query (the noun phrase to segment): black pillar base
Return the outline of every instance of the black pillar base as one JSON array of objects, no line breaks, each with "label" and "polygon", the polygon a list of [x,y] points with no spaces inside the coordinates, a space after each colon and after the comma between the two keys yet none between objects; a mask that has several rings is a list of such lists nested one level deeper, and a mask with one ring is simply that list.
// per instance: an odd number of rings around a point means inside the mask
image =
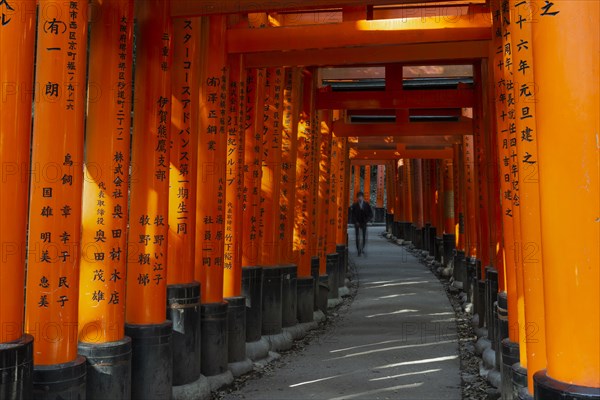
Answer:
[{"label": "black pillar base", "polygon": [[453,258],[455,247],[455,234],[443,234],[442,238],[443,242],[443,260],[442,260],[444,267],[449,267]]},{"label": "black pillar base", "polygon": [[319,276],[318,287],[318,309],[325,314],[327,313],[329,293],[330,291],[329,283],[330,279],[328,275],[324,274]]},{"label": "black pillar base", "polygon": [[208,303],[201,305],[201,371],[204,376],[212,376],[222,374],[228,370],[228,339],[227,320],[228,304],[224,302]]},{"label": "black pillar base", "polygon": [[26,334],[15,341],[0,344],[0,399],[13,400],[27,400],[32,398],[32,393],[33,383],[32,379],[33,375],[33,336]]},{"label": "black pillar base", "polygon": [[263,281],[263,272],[261,267],[254,266],[242,267],[242,294],[246,300],[246,342],[254,342],[260,340],[262,336],[262,303]]},{"label": "black pillar base", "polygon": [[293,264],[281,266],[282,276],[282,328],[293,326],[297,324],[297,266]]},{"label": "black pillar base", "polygon": [[513,399],[513,371],[512,366],[519,362],[519,344],[511,341],[507,338],[501,342],[502,363],[501,364],[501,387],[502,399],[508,400]]},{"label": "black pillar base", "polygon": [[345,286],[345,281],[347,270],[347,255],[346,257],[347,250],[347,246],[344,244],[336,244],[336,251],[338,255],[339,268],[338,269],[338,287],[342,287]]},{"label": "black pillar base", "polygon": [[201,371],[200,361],[201,357],[200,297],[201,290],[198,281],[186,284],[168,285],[167,290],[167,317],[173,324],[172,346],[173,350],[173,359],[178,361],[173,364],[173,386],[185,385],[194,382],[199,379]]},{"label": "black pillar base", "polygon": [[498,349],[497,332],[497,319],[493,317],[498,314],[495,310],[495,303],[497,302],[498,288],[498,272],[492,267],[488,267],[486,270],[486,285],[485,289],[486,297],[486,305],[485,303],[488,326],[488,338],[491,342],[494,350]]},{"label": "black pillar base", "polygon": [[527,369],[522,367],[522,365],[518,362],[512,365],[512,383],[513,399],[519,399],[520,395],[519,395],[523,390],[527,391],[528,382],[527,381]]},{"label": "black pillar base", "polygon": [[71,400],[86,399],[86,362],[85,357],[78,355],[76,359],[67,363],[52,365],[43,365],[35,366],[33,372],[33,394],[32,398],[35,400],[53,400],[60,399]]},{"label": "black pillar base", "polygon": [[431,224],[427,223],[426,224],[422,230],[422,250],[424,250],[428,252],[430,251],[430,234]]},{"label": "black pillar base", "polygon": [[131,338],[125,336],[122,340],[104,343],[86,343],[80,342],[78,345],[78,353],[86,358],[86,395],[87,400],[122,399],[129,399],[131,396],[131,378],[132,344]]},{"label": "black pillar base", "polygon": [[125,324],[125,332],[132,340],[132,359],[131,400],[144,400],[150,398],[171,398],[173,365],[172,346],[172,322],[167,320],[160,324],[144,325]]},{"label": "black pillar base", "polygon": [[467,300],[470,304],[475,302],[474,294],[475,292],[476,278],[476,271],[477,261],[473,257],[469,257],[469,258],[465,260],[466,272],[466,280],[465,284],[464,289],[467,295]]},{"label": "black pillar base", "polygon": [[423,240],[424,242],[423,234],[424,230],[421,228],[416,228],[415,226],[415,239],[413,240],[413,244],[414,244],[416,249],[421,250],[423,249]]},{"label": "black pillar base", "polygon": [[534,398],[537,400],[600,400],[600,388],[593,388],[575,385],[562,382],[553,379],[548,376],[546,370],[535,372],[533,379],[534,379]]},{"label": "black pillar base", "polygon": [[428,236],[429,243],[428,248],[430,257],[431,256],[435,256],[436,252],[436,235],[437,231],[435,226],[430,226],[429,229],[429,238]]},{"label": "black pillar base", "polygon": [[315,309],[314,281],[314,277],[299,277],[297,280],[297,318],[299,323],[303,323],[312,322]]},{"label": "black pillar base", "polygon": [[384,222],[385,214],[385,208],[379,207],[375,207],[374,216],[374,222],[379,223]]},{"label": "black pillar base", "polygon": [[243,296],[237,296],[223,299],[228,303],[227,312],[228,351],[228,363],[240,362],[246,360],[246,298]]},{"label": "black pillar base", "polygon": [[278,266],[263,267],[263,286],[262,309],[262,335],[272,335],[282,333],[282,269]]},{"label": "black pillar base", "polygon": [[[313,311],[318,311],[318,304],[319,286],[318,288],[319,281],[320,259],[318,256],[312,256],[311,259],[311,275],[313,279],[312,284],[313,282],[313,297],[314,295],[313,303],[313,307],[314,307]],[[300,303],[298,306],[300,307]]]},{"label": "black pillar base", "polygon": [[433,255],[436,262],[440,263],[442,262],[443,250],[443,241],[442,237],[438,236],[437,235],[434,239],[434,253]]},{"label": "black pillar base", "polygon": [[394,215],[390,213],[386,213],[386,231],[391,234],[392,234],[393,216]]},{"label": "black pillar base", "polygon": [[400,223],[397,221],[392,221],[391,224],[392,232],[391,232],[393,237],[399,238],[400,236],[400,228],[399,230]]},{"label": "black pillar base", "polygon": [[467,285],[467,278],[466,265],[465,252],[458,249],[455,253],[454,258],[453,277],[455,282],[462,284],[463,290]]},{"label": "black pillar base", "polygon": [[329,295],[328,293],[329,298],[334,299],[339,297],[339,261],[339,257],[338,253],[332,253],[326,255],[326,272],[329,279]]}]

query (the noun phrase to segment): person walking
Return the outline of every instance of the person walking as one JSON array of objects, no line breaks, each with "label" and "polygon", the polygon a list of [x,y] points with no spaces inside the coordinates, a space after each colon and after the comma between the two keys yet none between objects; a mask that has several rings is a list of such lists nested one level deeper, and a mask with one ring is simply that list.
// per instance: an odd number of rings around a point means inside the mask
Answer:
[{"label": "person walking", "polygon": [[364,252],[367,234],[367,223],[373,219],[373,212],[369,203],[365,201],[363,192],[359,192],[357,195],[357,200],[351,207],[351,215],[354,223],[358,256],[361,256]]}]

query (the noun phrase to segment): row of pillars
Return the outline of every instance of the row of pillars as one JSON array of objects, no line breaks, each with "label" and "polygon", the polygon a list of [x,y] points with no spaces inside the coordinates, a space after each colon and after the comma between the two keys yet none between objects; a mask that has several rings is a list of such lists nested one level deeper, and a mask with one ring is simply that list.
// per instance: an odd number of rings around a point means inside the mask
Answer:
[{"label": "row of pillars", "polygon": [[[385,165],[369,164],[364,165],[354,164],[351,171],[352,191],[349,197],[356,200],[358,193],[363,193],[366,201],[373,205],[374,215],[373,222],[382,224],[385,220],[385,198],[386,194],[385,179]],[[370,182],[374,174],[375,176],[374,185],[376,190],[373,190],[373,184]]]},{"label": "row of pillars", "polygon": [[[108,0],[94,1],[7,0],[2,2],[2,57],[1,218],[2,266],[0,270],[0,395],[1,399],[110,398],[169,398],[176,392],[172,387],[192,385],[202,377],[225,374],[229,365],[247,361],[247,344],[254,352],[264,336],[280,335],[284,326],[313,322],[313,310],[326,310],[328,297],[336,298],[345,281],[348,200],[350,167],[347,138],[337,138],[330,129],[339,112],[315,109],[316,69],[292,68],[245,69],[242,58],[227,55],[224,42],[226,26],[237,23],[236,17],[219,16],[171,19],[169,0]],[[254,15],[249,24],[266,23],[266,15]]]},{"label": "row of pillars", "polygon": [[493,38],[489,58],[475,64],[474,76],[478,95],[475,109],[463,111],[474,119],[474,134],[454,145],[453,160],[399,159],[386,165],[388,235],[413,248],[441,274],[451,277],[454,286],[464,292],[465,299],[474,312],[473,323],[480,338],[476,348],[483,353],[483,362],[489,382],[502,388],[502,399],[600,399],[600,233],[598,216],[600,201],[600,163],[598,147],[600,96],[598,4],[568,2],[492,0]]}]

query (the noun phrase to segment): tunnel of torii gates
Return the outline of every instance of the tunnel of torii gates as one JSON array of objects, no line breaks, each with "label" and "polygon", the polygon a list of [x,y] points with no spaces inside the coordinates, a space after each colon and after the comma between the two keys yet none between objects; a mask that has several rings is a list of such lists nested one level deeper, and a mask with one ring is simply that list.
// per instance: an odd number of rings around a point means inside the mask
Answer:
[{"label": "tunnel of torii gates", "polygon": [[158,0],[1,0],[1,137],[0,399],[184,398],[203,377],[245,372],[244,366],[277,344],[278,335],[313,321],[344,288],[348,255],[347,240],[348,206],[358,190],[365,190],[390,235],[427,252],[472,300],[480,327],[487,328],[506,398],[600,399],[600,356],[599,17],[599,1],[493,0],[473,3],[415,0],[394,1],[312,0],[297,2]]}]

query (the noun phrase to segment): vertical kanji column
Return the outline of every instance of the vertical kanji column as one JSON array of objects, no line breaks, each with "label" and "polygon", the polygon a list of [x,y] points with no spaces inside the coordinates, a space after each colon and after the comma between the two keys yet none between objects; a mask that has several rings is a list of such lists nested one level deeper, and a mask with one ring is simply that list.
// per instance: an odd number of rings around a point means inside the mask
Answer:
[{"label": "vertical kanji column", "polygon": [[339,163],[338,182],[337,210],[336,219],[336,241],[337,245],[348,245],[347,237],[348,223],[348,217],[350,182],[350,174],[351,166],[349,160],[349,151],[348,138],[339,138],[339,155],[340,159]]},{"label": "vertical kanji column", "polygon": [[263,234],[260,249],[260,265],[274,265],[278,263],[279,249],[279,242],[276,238],[278,221],[276,214],[272,212],[279,203],[280,190],[282,173],[281,166],[282,154],[281,131],[283,104],[283,82],[285,78],[283,68],[267,68],[265,78],[263,126],[261,131],[262,139],[261,167],[262,169],[260,211],[262,216]]},{"label": "vertical kanji column", "polygon": [[260,258],[260,244],[262,228],[260,211],[262,166],[261,161],[263,138],[264,98],[265,69],[250,69],[247,74],[246,91],[246,109],[244,139],[244,181],[243,196],[242,259],[242,266],[249,266],[258,265]]},{"label": "vertical kanji column", "polygon": [[[25,330],[34,336],[34,397],[42,396],[85,397],[85,358],[77,355],[77,338],[81,221],[81,203],[83,176],[83,151],[85,103],[85,84],[87,45],[87,1],[60,3],[42,0],[39,4],[36,75],[35,111],[33,126],[28,247],[27,286]],[[56,374],[69,377],[57,383]]]},{"label": "vertical kanji column", "polygon": [[170,77],[172,28],[170,23],[168,1],[151,0],[137,3],[135,11],[138,26],[135,80],[130,205],[130,219],[128,241],[126,311],[126,334],[133,339],[132,368],[132,399],[171,396],[172,374],[171,321],[166,320],[168,210],[169,188],[171,106],[171,84]]},{"label": "vertical kanji column", "polygon": [[227,111],[228,73],[225,43],[226,17],[222,15],[202,17],[201,48],[199,123],[197,193],[196,204],[196,222],[195,276],[201,283],[201,331],[201,372],[208,377],[227,372],[228,357],[227,326],[227,303],[223,301],[224,253],[224,236],[226,208]]},{"label": "vertical kanji column", "polygon": [[[331,178],[330,176],[333,163],[332,150],[332,133],[331,129],[333,120],[332,110],[319,110],[319,124],[316,128],[316,133],[320,138],[319,147],[316,155],[317,167],[315,179],[317,184],[316,189],[317,189],[315,198],[317,203],[314,214],[317,224],[317,245],[315,255],[319,256],[321,264],[326,261],[327,247],[328,238],[327,234],[327,230],[329,215],[329,207],[331,183]],[[330,253],[335,252],[335,246],[334,249]]]},{"label": "vertical kanji column", "polygon": [[365,196],[365,200],[369,203],[371,203],[371,165],[365,165],[364,187],[363,191]]},{"label": "vertical kanji column", "polygon": [[[36,1],[30,0],[13,1],[7,0],[0,5],[2,21],[0,40],[3,56],[0,62],[0,83],[2,90],[0,133],[0,169],[0,245],[3,256],[0,271],[0,291],[2,298],[0,302],[0,364],[7,367],[3,367],[3,377],[0,386],[0,398],[26,399],[31,397],[31,384],[33,369],[33,336],[24,333],[23,324],[25,264],[28,208],[28,188],[30,153],[31,111],[33,80],[36,6]],[[20,362],[10,361],[16,359]]]},{"label": "vertical kanji column", "polygon": [[542,247],[544,265],[545,321],[546,331],[547,369],[534,375],[536,398],[600,398],[600,289],[600,236],[598,210],[600,199],[599,155],[598,144],[600,98],[599,91],[600,6],[598,2],[540,1],[531,2],[531,9],[536,11],[532,25],[533,69],[524,58],[519,62],[521,69],[532,68],[535,80],[537,143],[539,162]]},{"label": "vertical kanji column", "polygon": [[167,316],[173,323],[173,359],[178,361],[173,364],[173,387],[189,384],[200,378],[200,299],[201,287],[194,274],[195,258],[196,216],[194,212],[196,206],[197,188],[197,154],[199,123],[199,83],[201,22],[199,18],[181,18],[173,20],[173,52],[171,86],[171,146],[170,151],[168,225]]},{"label": "vertical kanji column", "polygon": [[316,145],[317,137],[316,130],[313,125],[314,119],[314,93],[315,88],[313,75],[305,70],[304,83],[303,105],[299,121],[296,164],[296,192],[294,234],[294,242],[295,262],[298,264],[298,276],[310,276],[310,261],[315,250],[313,246],[315,231],[313,222],[314,218],[314,202],[313,193],[316,182],[315,177]]},{"label": "vertical kanji column", "polygon": [[414,208],[413,196],[414,186],[412,177],[413,171],[410,159],[402,159],[402,174],[403,190],[401,196],[403,205],[401,218],[405,221],[401,223],[403,239],[409,243],[413,240],[412,237],[413,224],[415,223],[415,219],[413,217],[413,206]]},{"label": "vertical kanji column", "polygon": [[382,222],[385,218],[385,214],[383,211],[384,206],[385,188],[385,165],[377,165],[376,187],[376,191],[375,212],[376,216],[375,218],[376,222]]},{"label": "vertical kanji column", "polygon": [[534,394],[533,375],[546,367],[546,345],[543,276],[542,243],[540,213],[540,197],[536,118],[536,86],[534,82],[533,50],[531,34],[531,28],[534,16],[531,9],[531,2],[519,2],[511,1],[511,23],[509,30],[512,40],[512,73],[515,90],[514,95],[515,122],[519,175],[519,200],[521,205],[520,222],[521,243],[519,249],[523,270],[523,293],[525,326],[522,331],[525,335],[527,344],[526,354],[527,364],[527,390],[530,396]]},{"label": "vertical kanji column", "polygon": [[231,297],[240,296],[242,284],[242,211],[243,185],[244,147],[243,125],[245,113],[246,71],[243,66],[241,57],[231,57],[229,61],[230,77],[229,81],[228,108],[226,179],[226,212],[224,246],[224,284],[223,291],[224,297]]},{"label": "vertical kanji column", "polygon": [[[502,340],[500,344],[502,351],[502,364],[501,368],[502,380],[502,393],[508,393],[512,391],[511,376],[511,368],[513,364],[519,361],[519,344],[520,340],[519,325],[519,314],[517,286],[517,272],[515,260],[514,242],[513,200],[510,169],[510,159],[508,155],[508,121],[506,96],[507,96],[505,75],[502,19],[502,13],[500,7],[500,1],[491,2],[493,21],[493,40],[489,68],[491,96],[493,96],[494,111],[498,161],[498,172],[500,179],[500,200],[502,213],[504,274],[506,282],[506,293],[499,292],[497,296],[505,301],[506,305],[508,331],[502,339],[502,332],[496,336]],[[493,310],[490,297],[486,303],[486,325],[492,334],[487,336],[492,340],[496,340],[493,334],[494,319],[490,316]],[[488,270],[486,282],[490,281],[489,276],[492,271]]]},{"label": "vertical kanji column", "polygon": [[133,4],[131,0],[110,0],[103,2],[93,1],[90,35],[89,76],[88,91],[90,99],[86,121],[85,160],[85,179],[83,187],[82,228],[82,241],[79,304],[79,353],[87,357],[87,399],[96,399],[129,397],[131,389],[131,339],[125,335],[125,297],[130,155],[130,140],[132,96]]},{"label": "vertical kanji column", "polygon": [[353,172],[353,177],[354,181],[353,186],[353,193],[351,199],[353,201],[356,199],[357,195],[361,190],[361,181],[360,177],[361,173],[361,165],[357,164],[352,166]]}]

